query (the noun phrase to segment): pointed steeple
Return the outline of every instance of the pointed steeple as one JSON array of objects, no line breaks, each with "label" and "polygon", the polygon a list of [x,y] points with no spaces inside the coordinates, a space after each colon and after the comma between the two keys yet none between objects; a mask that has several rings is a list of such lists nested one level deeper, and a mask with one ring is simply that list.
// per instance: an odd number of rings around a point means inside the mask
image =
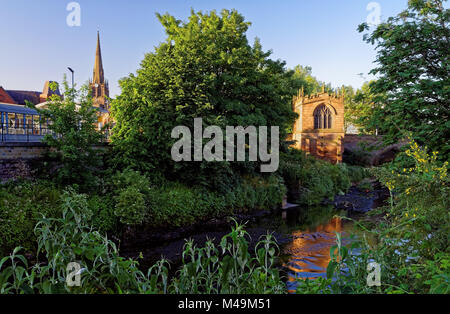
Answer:
[{"label": "pointed steeple", "polygon": [[104,77],[104,72],[103,68],[101,51],[100,44],[100,37],[98,31],[97,36],[97,42],[95,62],[92,81],[90,81],[90,86],[92,91],[92,95],[94,103],[94,106],[103,108],[108,109],[108,104],[107,97],[109,97],[109,87],[107,82]]},{"label": "pointed steeple", "polygon": [[103,84],[104,82],[104,72],[102,62],[101,50],[100,45],[100,40],[99,31],[97,34],[97,44],[95,62],[93,76],[93,83],[96,84]]}]

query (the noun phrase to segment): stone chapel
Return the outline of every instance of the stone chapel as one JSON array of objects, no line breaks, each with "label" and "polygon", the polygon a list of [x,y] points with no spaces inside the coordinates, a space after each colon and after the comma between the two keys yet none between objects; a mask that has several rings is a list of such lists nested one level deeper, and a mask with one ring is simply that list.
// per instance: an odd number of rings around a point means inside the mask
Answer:
[{"label": "stone chapel", "polygon": [[305,95],[303,89],[299,90],[299,94],[293,97],[293,109],[299,116],[294,125],[291,140],[295,142],[294,147],[302,150],[311,155],[321,159],[326,160],[334,164],[342,162],[343,148],[343,140],[345,135],[344,122],[344,93],[330,93],[326,92],[323,86],[322,92],[310,95]]}]

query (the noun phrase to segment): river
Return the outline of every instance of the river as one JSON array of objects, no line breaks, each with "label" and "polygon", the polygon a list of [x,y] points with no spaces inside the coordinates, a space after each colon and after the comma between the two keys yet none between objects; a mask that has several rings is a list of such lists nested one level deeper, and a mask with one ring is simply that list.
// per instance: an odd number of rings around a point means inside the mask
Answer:
[{"label": "river", "polygon": [[[353,230],[353,224],[350,220],[339,218],[349,215],[347,210],[339,210],[336,201],[334,204],[311,207],[297,206],[281,211],[253,216],[249,219],[240,217],[242,222],[248,221],[246,230],[250,235],[250,247],[254,247],[258,239],[268,232],[272,232],[279,243],[280,248],[281,266],[287,275],[287,286],[289,291],[294,291],[296,286],[296,280],[300,278],[308,278],[312,279],[322,276],[326,276],[326,269],[330,259],[330,249],[336,242],[336,232],[342,233],[344,244],[348,243],[347,238]],[[130,235],[134,242],[128,248],[124,247],[125,256],[134,257],[142,251],[144,258],[140,266],[149,267],[162,256],[172,261],[175,267],[179,265],[182,249],[186,238],[192,238],[199,246],[203,246],[207,239],[216,239],[215,243],[230,231],[229,224],[217,223],[201,223],[197,228],[174,232],[162,231],[160,235],[148,232]],[[380,205],[385,197],[381,197],[379,192],[368,193],[354,190],[341,198],[340,203],[352,203],[352,208],[358,211],[366,212]]]},{"label": "river", "polygon": [[332,207],[317,207],[315,208],[300,208],[292,210],[282,216],[286,215],[285,221],[285,225],[280,225],[280,231],[286,229],[289,233],[292,240],[282,246],[282,253],[283,267],[287,273],[287,287],[289,291],[295,291],[297,279],[314,279],[318,277],[326,277],[326,269],[330,260],[330,250],[332,246],[336,244],[336,232],[342,233],[344,245],[348,243],[347,239],[353,229],[353,224],[351,221],[340,218],[347,214],[336,210]]}]

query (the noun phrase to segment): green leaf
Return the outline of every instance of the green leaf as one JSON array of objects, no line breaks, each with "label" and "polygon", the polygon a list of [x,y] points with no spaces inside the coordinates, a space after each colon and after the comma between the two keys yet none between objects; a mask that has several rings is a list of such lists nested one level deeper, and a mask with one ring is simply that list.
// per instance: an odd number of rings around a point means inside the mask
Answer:
[{"label": "green leaf", "polygon": [[333,278],[333,276],[335,272],[336,268],[338,264],[334,261],[330,261],[327,267],[326,274],[327,274],[327,278],[329,279]]}]

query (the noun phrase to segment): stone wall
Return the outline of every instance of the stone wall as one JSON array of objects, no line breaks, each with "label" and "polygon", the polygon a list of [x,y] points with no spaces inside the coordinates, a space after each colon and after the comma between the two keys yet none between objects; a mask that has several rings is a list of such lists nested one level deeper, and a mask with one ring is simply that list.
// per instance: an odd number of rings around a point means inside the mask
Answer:
[{"label": "stone wall", "polygon": [[[6,143],[0,142],[0,183],[11,179],[20,178],[28,178],[33,176],[37,167],[44,161],[49,161],[44,159],[45,153],[48,149],[47,145],[39,142],[31,143],[8,142]],[[103,143],[92,147],[95,149],[105,152],[109,147],[109,143]]]},{"label": "stone wall", "polygon": [[13,160],[20,159],[25,160],[32,159],[41,158],[46,150],[46,145],[42,143],[22,143],[13,142],[9,143],[0,143],[0,160]]},{"label": "stone wall", "polygon": [[0,143],[0,182],[1,182],[20,177],[32,177],[32,164],[33,162],[42,158],[47,148],[45,144],[39,143]]}]

